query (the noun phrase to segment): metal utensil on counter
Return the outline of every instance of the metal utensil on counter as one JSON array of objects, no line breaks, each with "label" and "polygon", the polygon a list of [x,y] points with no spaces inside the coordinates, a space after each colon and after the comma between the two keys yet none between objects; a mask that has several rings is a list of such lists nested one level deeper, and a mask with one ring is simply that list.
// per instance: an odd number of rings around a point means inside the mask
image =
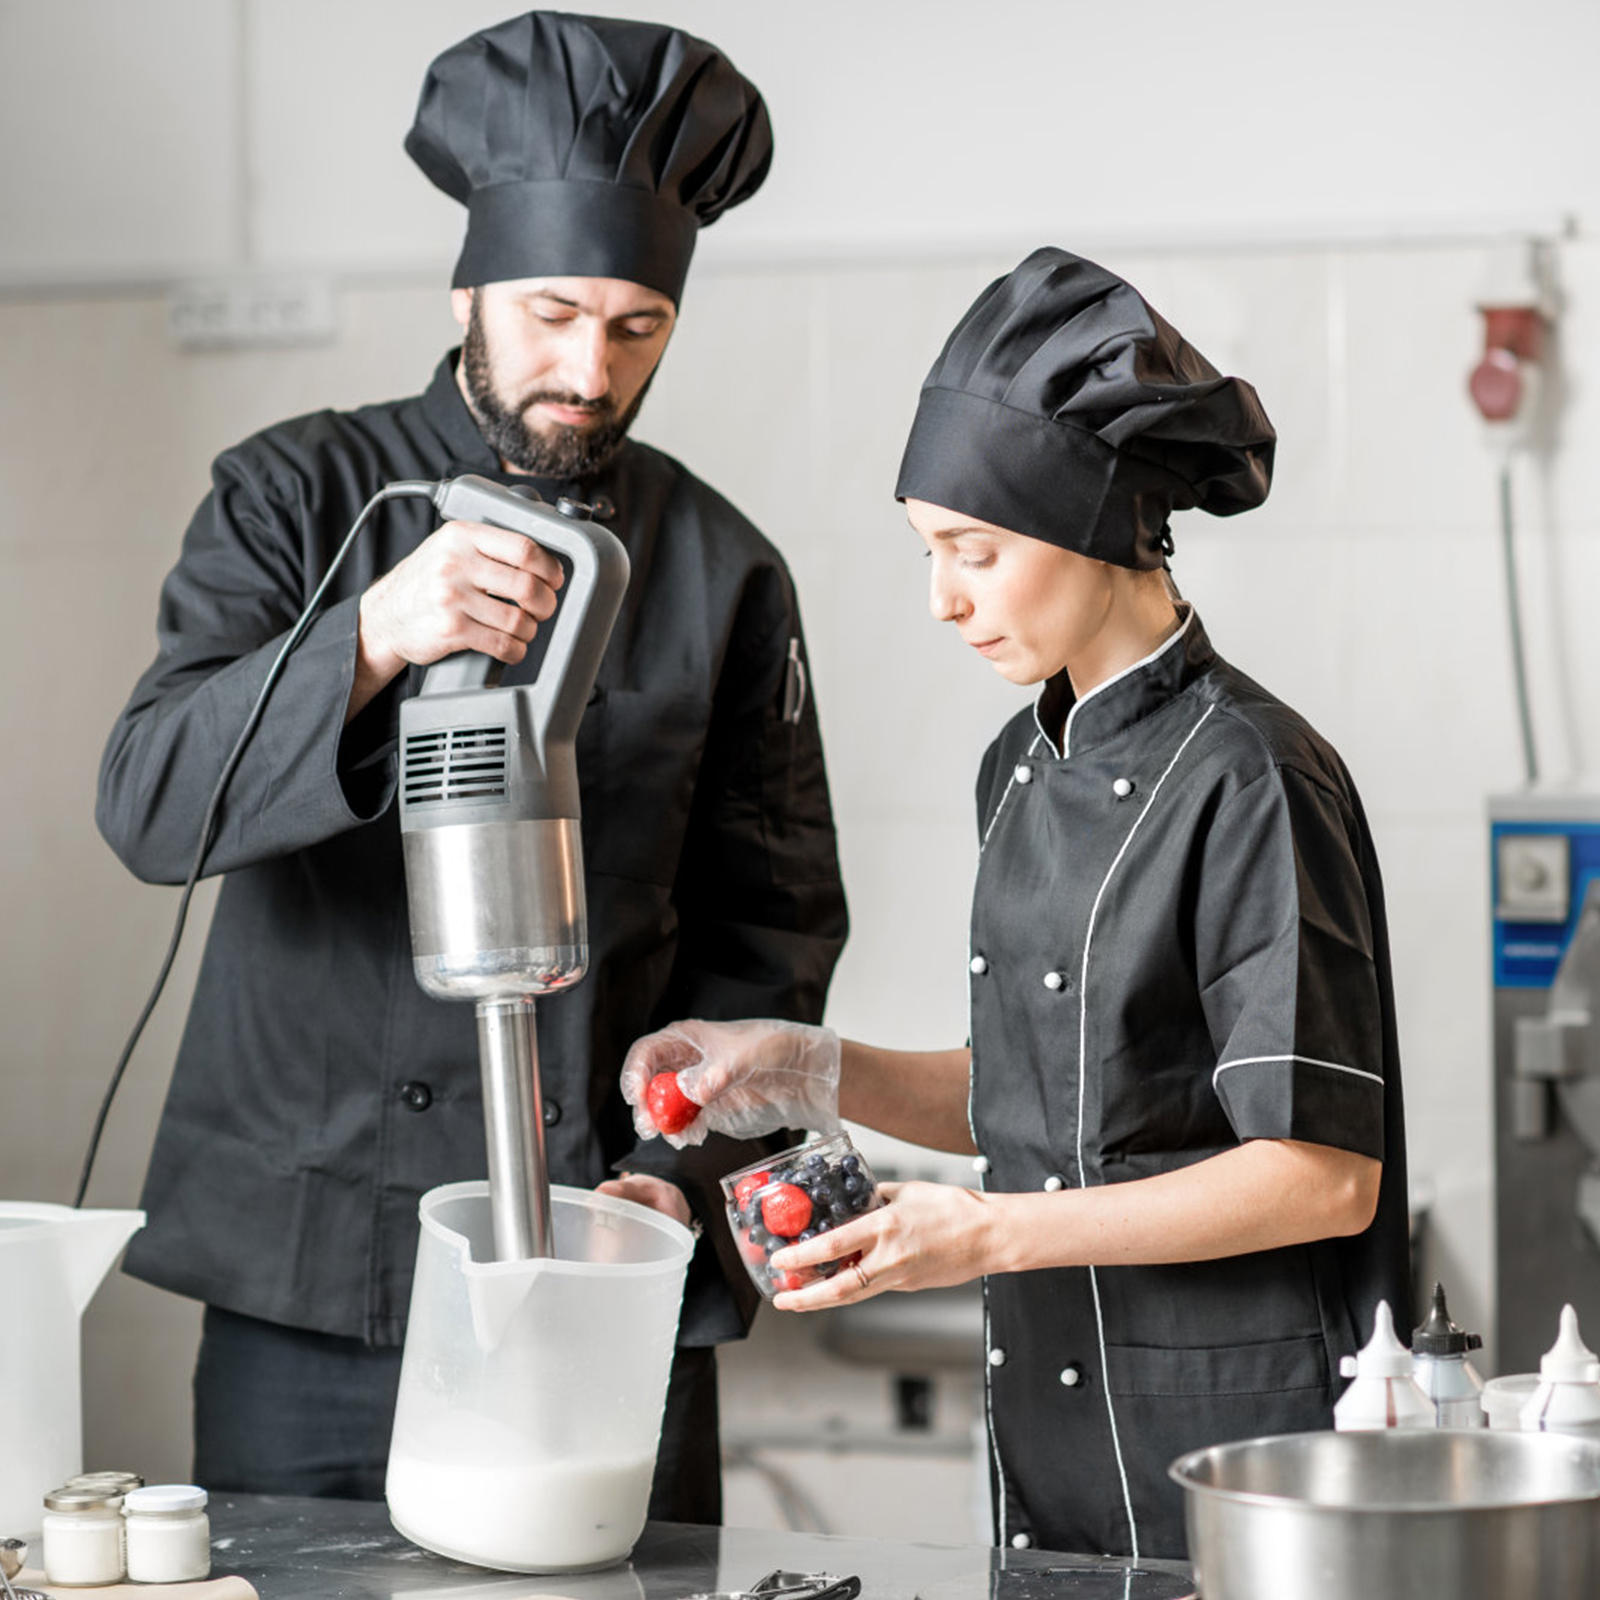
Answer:
[{"label": "metal utensil on counter", "polygon": [[856,1600],[862,1587],[859,1576],[824,1573],[800,1573],[778,1569],[757,1580],[748,1590],[708,1592],[685,1597],[684,1600]]},{"label": "metal utensil on counter", "polygon": [[28,1547],[25,1541],[13,1538],[0,1540],[0,1587],[7,1600],[49,1600],[48,1596],[29,1588],[15,1588],[11,1581],[21,1570],[25,1562]]}]

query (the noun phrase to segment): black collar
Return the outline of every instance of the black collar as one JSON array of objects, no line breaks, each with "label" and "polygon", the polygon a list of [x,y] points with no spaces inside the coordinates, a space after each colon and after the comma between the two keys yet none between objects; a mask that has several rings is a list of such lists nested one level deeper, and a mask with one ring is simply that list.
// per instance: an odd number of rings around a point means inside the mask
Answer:
[{"label": "black collar", "polygon": [[1066,727],[1058,757],[1063,759],[1101,745],[1176,698],[1215,661],[1215,653],[1193,606],[1181,601],[1177,604],[1181,620],[1178,630],[1149,655],[1077,699],[1064,669],[1046,682],[1035,705],[1035,721],[1048,746],[1055,752],[1055,736],[1047,730]]}]

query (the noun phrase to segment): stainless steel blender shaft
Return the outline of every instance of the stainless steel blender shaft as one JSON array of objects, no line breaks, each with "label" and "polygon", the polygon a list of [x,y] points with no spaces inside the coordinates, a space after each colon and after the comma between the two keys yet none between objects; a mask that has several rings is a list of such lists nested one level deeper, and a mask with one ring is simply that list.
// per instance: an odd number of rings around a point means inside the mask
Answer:
[{"label": "stainless steel blender shaft", "polygon": [[489,1191],[495,1255],[498,1260],[523,1260],[554,1255],[534,1006],[531,998],[480,1000],[476,1009],[487,1145]]}]

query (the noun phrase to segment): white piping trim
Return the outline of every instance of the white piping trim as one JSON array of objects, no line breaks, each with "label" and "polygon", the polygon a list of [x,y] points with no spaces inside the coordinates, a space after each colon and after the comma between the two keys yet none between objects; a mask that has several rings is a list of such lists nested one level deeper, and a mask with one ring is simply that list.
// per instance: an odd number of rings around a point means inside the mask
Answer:
[{"label": "white piping trim", "polygon": [[[1004,1473],[993,1422],[992,1370],[986,1358],[990,1349],[990,1319],[987,1284],[983,1288],[985,1362],[984,1367],[985,1422],[996,1480],[995,1516],[997,1543],[1003,1548],[1006,1542],[1008,1500]],[[969,1061],[969,1090],[967,1104],[967,1122],[974,1149],[980,1149],[974,1120],[975,1076],[975,1055]],[[980,859],[1016,781],[1014,765],[1012,775],[980,842]],[[968,1001],[968,1036],[972,1038],[970,966],[972,955],[969,924],[968,957],[969,964]],[[1030,744],[1024,755],[1032,757],[1043,731]],[[987,1188],[986,1182],[980,1181],[980,1188]]]},{"label": "white piping trim", "polygon": [[1184,638],[1195,616],[1193,605],[1187,608],[1183,623],[1156,650],[1096,685],[1075,701],[1069,709],[1062,735],[1062,760],[1070,756],[1070,737],[1074,718],[1082,706],[1113,685],[1156,660]]},{"label": "white piping trim", "polygon": [[1384,1080],[1379,1074],[1338,1063],[1292,1054],[1240,1058],[1219,1064],[1214,1070],[1212,1077],[1213,1087],[1222,1072],[1238,1066],[1276,1062],[1298,1062],[1366,1079],[1383,1087]]},{"label": "white piping trim", "polygon": [[[1000,817],[1010,793],[1016,782],[1016,768],[1014,765],[1011,777],[993,816],[980,841],[980,856]],[[1044,737],[1042,731],[1037,734],[1024,753],[1025,757],[1033,756],[1040,738]]]},{"label": "white piping trim", "polygon": [[996,1492],[993,1506],[995,1541],[998,1548],[1005,1548],[1008,1541],[1007,1533],[1009,1504],[1006,1484],[993,1421],[993,1403],[992,1394],[993,1368],[987,1358],[991,1347],[990,1312],[986,1278],[982,1286],[984,1325],[984,1390],[985,1422],[996,1485]]},{"label": "white piping trim", "polygon": [[[1184,738],[1155,785],[1116,854],[1094,899],[1086,928],[1079,989],[1079,1031],[1077,1137],[1078,1188],[1086,1187],[1083,1148],[1083,1121],[1086,1075],[1088,968],[1095,924],[1102,899],[1116,870],[1141,825],[1154,806],[1159,791],[1192,740],[1216,708],[1210,704]],[[1095,1312],[1100,1362],[1108,1419],[1130,1533],[1132,1561],[1139,1561],[1139,1537],[1109,1383],[1104,1380],[1107,1359],[1105,1332],[1096,1268],[1091,1265],[1088,1269]],[[1181,629],[1164,648],[1182,635]]]}]

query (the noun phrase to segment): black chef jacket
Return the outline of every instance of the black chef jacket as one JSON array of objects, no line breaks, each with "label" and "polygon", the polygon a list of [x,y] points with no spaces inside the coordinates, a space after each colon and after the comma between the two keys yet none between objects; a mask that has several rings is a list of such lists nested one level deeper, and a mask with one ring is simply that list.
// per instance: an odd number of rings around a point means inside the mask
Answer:
[{"label": "black chef jacket", "polygon": [[1155,1557],[1184,1554],[1181,1494],[1166,1469],[1181,1452],[1239,1438],[1329,1427],[1341,1356],[1358,1347],[1381,1297],[1409,1327],[1407,1199],[1399,1070],[1382,894],[1373,847],[1352,782],[1335,752],[1299,717],[1215,655],[1196,615],[1185,607],[1183,626],[1159,651],[1075,702],[1064,673],[1045,687],[1036,710],[1015,717],[986,755],[978,789],[983,842],[971,926],[972,1124],[988,1191],[1023,1192],[1117,1183],[1182,1168],[1254,1138],[1308,1140],[1384,1160],[1378,1215],[1365,1233],[1208,1262],[1038,1271],[989,1277],[985,1285],[991,1465],[1000,1542]]},{"label": "black chef jacket", "polygon": [[[474,1007],[429,999],[413,975],[395,792],[398,703],[422,678],[414,668],[341,728],[355,666],[358,596],[437,525],[426,500],[389,502],[361,538],[285,671],[227,793],[206,871],[225,874],[141,1201],[150,1218],[125,1260],[134,1276],[246,1315],[390,1346],[403,1340],[422,1191],[486,1172]],[[721,1139],[679,1154],[658,1140],[638,1149],[617,1076],[630,1041],[675,1016],[818,1018],[847,927],[818,727],[809,699],[792,713],[802,631],[790,579],[780,555],[732,506],[667,455],[631,441],[592,480],[535,486],[596,502],[632,558],[632,579],[577,740],[591,961],[581,984],[536,1008],[551,1180],[591,1187],[621,1163],[678,1180],[707,1221],[721,1214],[714,1177],[762,1153]],[[102,764],[97,821],[121,859],[144,880],[173,884],[187,876],[208,795],[280,643],[366,499],[387,481],[477,474],[512,483],[479,432],[455,383],[453,351],[422,396],[345,413],[320,412],[270,428],[222,455],[161,596],[158,653],[113,730]],[[740,1335],[754,1312],[753,1289],[733,1257],[718,1267],[727,1229],[711,1227],[691,1266],[679,1339],[704,1345]],[[503,681],[528,681],[533,653]]]}]

